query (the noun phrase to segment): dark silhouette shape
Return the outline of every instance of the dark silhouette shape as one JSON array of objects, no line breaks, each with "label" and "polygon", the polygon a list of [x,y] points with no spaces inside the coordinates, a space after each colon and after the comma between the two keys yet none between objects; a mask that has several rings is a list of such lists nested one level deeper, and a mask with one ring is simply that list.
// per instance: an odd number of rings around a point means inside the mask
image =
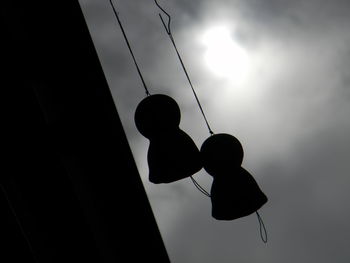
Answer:
[{"label": "dark silhouette shape", "polygon": [[0,14],[1,42],[3,50],[0,62],[1,70],[2,95],[6,103],[2,121],[7,143],[2,144],[3,155],[0,176],[0,227],[0,262],[51,263],[74,262],[94,263],[99,262],[153,262],[170,263],[166,250],[124,131],[78,0],[53,2],[44,0],[32,1],[2,1]]},{"label": "dark silhouette shape", "polygon": [[212,215],[215,219],[222,220],[231,220],[246,216],[256,211],[264,205],[267,201],[267,197],[261,190],[252,175],[241,166],[244,154],[242,146],[238,139],[231,135],[227,134],[215,134],[207,139],[203,144],[201,148],[201,152],[204,168],[209,174],[213,176],[213,182],[211,190],[212,211]]},{"label": "dark silhouette shape", "polygon": [[136,110],[135,115],[135,119],[136,127],[142,135],[149,139],[150,143],[148,152],[149,180],[153,183],[157,184],[162,183],[170,183],[190,176],[197,172],[202,168],[202,164],[199,150],[189,135],[182,131],[179,127],[181,115],[179,106],[174,99],[166,95],[156,94],[147,97],[141,101]]}]

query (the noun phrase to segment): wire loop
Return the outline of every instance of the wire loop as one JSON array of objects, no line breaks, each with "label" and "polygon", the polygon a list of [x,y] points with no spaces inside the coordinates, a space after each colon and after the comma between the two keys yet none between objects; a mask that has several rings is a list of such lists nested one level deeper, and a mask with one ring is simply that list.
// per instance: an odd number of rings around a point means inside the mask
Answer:
[{"label": "wire loop", "polygon": [[206,196],[208,197],[212,197],[211,196],[197,181],[192,177],[194,176],[190,176],[191,179],[196,188],[202,193]]},{"label": "wire loop", "polygon": [[267,230],[264,224],[263,220],[257,210],[256,213],[259,223],[259,226],[260,236],[263,242],[266,243],[267,243],[268,239]]}]

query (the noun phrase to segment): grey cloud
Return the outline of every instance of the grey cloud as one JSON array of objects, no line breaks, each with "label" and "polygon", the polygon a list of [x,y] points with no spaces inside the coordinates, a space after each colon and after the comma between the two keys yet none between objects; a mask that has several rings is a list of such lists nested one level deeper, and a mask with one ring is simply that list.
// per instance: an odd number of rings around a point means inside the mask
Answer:
[{"label": "grey cloud", "polygon": [[326,1],[314,0],[310,0],[306,1],[302,0],[293,1],[283,0],[250,0],[246,1],[236,0],[237,1],[224,0],[220,5],[216,2],[208,2],[210,7],[214,10],[216,5],[218,12],[213,18],[224,17],[233,18],[239,21],[241,27],[247,30],[254,28],[253,36],[258,39],[266,37],[270,39],[271,37],[276,38],[288,39],[303,38],[312,38],[316,35],[325,34],[342,29],[345,33],[347,27],[349,27],[349,21],[350,3],[345,0]]}]

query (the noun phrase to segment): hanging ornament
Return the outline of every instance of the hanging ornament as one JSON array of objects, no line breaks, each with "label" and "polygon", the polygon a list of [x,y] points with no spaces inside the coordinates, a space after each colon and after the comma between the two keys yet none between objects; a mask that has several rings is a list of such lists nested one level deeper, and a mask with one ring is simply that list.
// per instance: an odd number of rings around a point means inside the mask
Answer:
[{"label": "hanging ornament", "polygon": [[222,220],[232,220],[249,215],[255,212],[258,218],[260,227],[260,234],[263,242],[267,243],[267,233],[263,222],[257,210],[263,206],[267,201],[267,197],[261,190],[252,175],[241,166],[244,154],[242,146],[238,139],[231,135],[227,134],[214,134],[210,126],[182,59],[178,50],[173,36],[171,30],[171,16],[159,5],[157,0],[153,0],[159,9],[168,17],[167,24],[160,13],[159,16],[166,31],[171,41],[188,81],[211,136],[204,142],[200,150],[204,168],[213,178],[212,188],[210,194],[204,189],[191,177],[194,184],[201,192],[211,198],[212,204],[212,215],[215,219]]},{"label": "hanging ornament", "polygon": [[199,150],[189,135],[179,128],[181,115],[179,106],[174,99],[166,95],[159,94],[151,95],[147,87],[121,22],[118,13],[115,8],[112,0],[109,0],[120,27],[137,70],[144,87],[147,97],[140,102],[136,109],[134,119],[137,128],[142,135],[149,139],[150,143],[147,157],[149,169],[149,181],[156,184],[163,183],[169,183],[191,176],[202,168],[202,164]]},{"label": "hanging ornament", "polygon": [[212,215],[215,219],[222,220],[232,220],[252,214],[262,207],[267,201],[267,197],[261,190],[251,174],[243,168],[241,166],[244,154],[242,146],[238,139],[231,135],[227,134],[215,134],[207,139],[203,144],[200,151],[202,155],[204,168],[213,178],[213,181],[210,195],[212,203]]},{"label": "hanging ornament", "polygon": [[148,152],[149,180],[154,183],[170,183],[190,176],[199,171],[202,167],[199,150],[191,138],[183,131],[179,127],[181,115],[179,107],[175,100],[170,97],[165,95],[158,94],[146,97],[137,107],[135,114],[135,119],[136,127],[142,135],[149,139],[150,143]]}]

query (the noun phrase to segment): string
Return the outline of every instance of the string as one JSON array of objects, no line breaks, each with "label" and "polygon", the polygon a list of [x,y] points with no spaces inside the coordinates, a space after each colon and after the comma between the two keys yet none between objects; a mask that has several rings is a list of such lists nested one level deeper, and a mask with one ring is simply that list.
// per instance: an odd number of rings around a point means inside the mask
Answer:
[{"label": "string", "polygon": [[0,184],[0,187],[5,197],[7,203],[9,207],[11,212],[14,217],[19,228],[25,240],[32,255],[35,262],[39,262],[34,252],[34,250],[26,233],[22,226],[22,225],[19,219],[11,202],[10,201],[6,191],[2,184]]},{"label": "string", "polygon": [[122,33],[127,45],[133,60],[136,67],[138,73],[140,77],[145,90],[147,96],[149,96],[151,95],[148,89],[143,77],[140,69],[137,62],[130,44],[124,29],[119,17],[118,12],[117,12],[113,2],[111,1],[113,0],[109,0],[116,18],[121,29]]},{"label": "string", "polygon": [[212,197],[211,196],[197,181],[192,177],[194,176],[190,176],[191,179],[196,188],[202,193],[206,196],[208,197]]},{"label": "string", "polygon": [[266,243],[267,243],[268,239],[266,227],[265,226],[263,220],[257,210],[256,213],[259,223],[259,226],[260,236],[263,242]]},{"label": "string", "polygon": [[208,121],[202,106],[190,78],[187,70],[185,66],[182,58],[179,52],[174,38],[172,34],[170,24],[171,26],[171,16],[158,4],[157,0],[154,0],[159,9],[168,17],[168,21],[167,26],[165,23],[163,18],[161,14],[159,14],[159,16],[166,31],[170,39],[175,50],[182,67],[189,83],[200,110],[202,114],[210,134],[211,135],[215,134],[214,133],[211,128]]}]

